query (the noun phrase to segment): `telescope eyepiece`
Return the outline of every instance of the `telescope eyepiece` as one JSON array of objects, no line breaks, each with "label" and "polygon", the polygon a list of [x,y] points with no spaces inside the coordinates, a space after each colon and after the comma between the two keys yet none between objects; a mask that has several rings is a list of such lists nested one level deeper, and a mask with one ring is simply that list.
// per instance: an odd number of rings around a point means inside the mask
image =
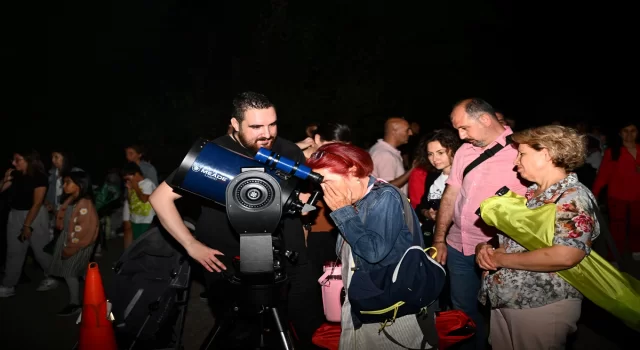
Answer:
[{"label": "telescope eyepiece", "polygon": [[294,176],[303,180],[309,179],[318,184],[322,183],[323,178],[320,174],[313,172],[308,166],[282,156],[274,152],[264,148],[260,148],[254,158],[255,160],[272,168],[273,169],[277,169],[287,174]]}]

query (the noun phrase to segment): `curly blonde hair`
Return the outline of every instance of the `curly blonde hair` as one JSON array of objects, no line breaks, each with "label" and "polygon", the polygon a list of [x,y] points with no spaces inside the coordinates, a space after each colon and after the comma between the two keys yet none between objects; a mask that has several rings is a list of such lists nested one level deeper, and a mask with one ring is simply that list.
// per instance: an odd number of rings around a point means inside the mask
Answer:
[{"label": "curly blonde hair", "polygon": [[525,144],[538,151],[543,149],[547,149],[552,159],[554,165],[567,171],[571,171],[583,165],[585,161],[587,152],[586,151],[587,139],[585,135],[581,135],[575,129],[567,127],[555,125],[550,125],[525,130],[512,134],[513,141],[519,144]]}]

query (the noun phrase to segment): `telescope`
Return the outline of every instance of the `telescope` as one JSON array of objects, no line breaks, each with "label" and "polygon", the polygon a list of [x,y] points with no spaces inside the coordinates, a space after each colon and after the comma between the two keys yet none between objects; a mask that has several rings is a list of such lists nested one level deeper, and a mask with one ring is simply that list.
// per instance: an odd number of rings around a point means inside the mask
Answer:
[{"label": "telescope", "polygon": [[[229,306],[229,311],[216,320],[215,325],[201,346],[203,350],[220,348],[234,339],[223,339],[230,336],[237,323],[249,311],[252,322],[249,340],[252,345],[245,348],[264,348],[269,339],[279,342],[284,350],[293,350],[293,344],[286,322],[281,321],[278,310],[278,302],[282,294],[279,289],[287,279],[280,257],[284,256],[294,264],[298,254],[288,250],[281,249],[281,235],[277,234],[283,215],[296,215],[314,210],[320,191],[316,190],[304,204],[299,198],[299,182],[307,180],[320,184],[324,178],[305,165],[263,148],[258,151],[254,158],[226,149],[205,139],[200,138],[192,146],[174,175],[171,185],[176,192],[198,196],[225,208],[229,223],[240,238],[239,268],[235,257],[224,275],[231,284],[222,288],[229,288],[235,299]],[[225,221],[218,225],[227,225]],[[210,234],[216,234],[215,229]]]},{"label": "telescope", "polygon": [[[231,151],[204,139],[199,139],[192,147],[184,159],[174,177],[173,186],[179,190],[199,196],[225,207],[230,224],[240,236],[240,271],[243,276],[271,274],[282,265],[276,260],[274,262],[273,234],[276,230],[283,215],[293,215],[314,210],[320,191],[314,191],[306,204],[299,200],[298,183],[302,180],[309,180],[316,183],[321,183],[323,178],[305,165],[277,154],[262,147],[253,158]],[[276,270],[275,280],[283,278]]]}]

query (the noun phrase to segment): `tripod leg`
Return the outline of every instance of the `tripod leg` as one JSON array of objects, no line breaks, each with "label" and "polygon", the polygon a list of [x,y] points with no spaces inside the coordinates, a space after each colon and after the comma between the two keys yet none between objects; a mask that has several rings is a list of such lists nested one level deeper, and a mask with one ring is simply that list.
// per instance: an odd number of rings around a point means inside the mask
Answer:
[{"label": "tripod leg", "polygon": [[280,320],[279,314],[278,313],[277,308],[274,307],[270,309],[272,313],[273,319],[280,336],[283,345],[283,349],[288,350],[294,350],[293,343],[290,338],[288,332],[286,332]]}]

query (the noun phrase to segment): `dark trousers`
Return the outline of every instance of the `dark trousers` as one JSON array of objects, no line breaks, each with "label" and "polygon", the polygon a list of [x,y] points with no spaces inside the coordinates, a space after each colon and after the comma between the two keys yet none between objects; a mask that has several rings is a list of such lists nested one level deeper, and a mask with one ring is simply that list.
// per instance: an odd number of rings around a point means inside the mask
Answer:
[{"label": "dark trousers", "polygon": [[467,256],[453,248],[447,245],[447,264],[450,280],[451,299],[453,308],[464,311],[476,324],[476,331],[475,335],[470,341],[466,341],[461,345],[461,349],[467,350],[468,349],[483,350],[485,347],[487,336],[485,320],[479,308],[478,295],[481,285],[480,272],[475,262],[475,255]]}]

